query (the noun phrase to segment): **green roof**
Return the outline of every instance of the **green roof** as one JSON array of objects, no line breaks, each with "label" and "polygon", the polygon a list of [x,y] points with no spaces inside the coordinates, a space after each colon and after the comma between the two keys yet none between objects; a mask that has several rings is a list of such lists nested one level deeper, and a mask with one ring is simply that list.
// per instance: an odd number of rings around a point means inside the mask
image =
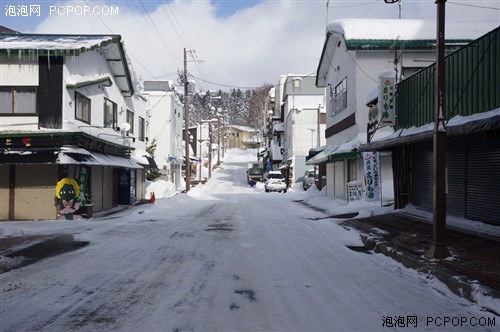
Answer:
[{"label": "green roof", "polygon": [[[434,49],[436,44],[436,39],[410,40],[401,40],[393,41],[395,40],[365,39],[349,39],[345,41],[346,47],[350,50],[386,50],[392,47],[395,47],[399,49],[416,49],[420,50],[427,49]],[[446,40],[446,44],[449,45],[463,46],[471,42],[471,40],[465,39],[459,39],[455,40]]]}]

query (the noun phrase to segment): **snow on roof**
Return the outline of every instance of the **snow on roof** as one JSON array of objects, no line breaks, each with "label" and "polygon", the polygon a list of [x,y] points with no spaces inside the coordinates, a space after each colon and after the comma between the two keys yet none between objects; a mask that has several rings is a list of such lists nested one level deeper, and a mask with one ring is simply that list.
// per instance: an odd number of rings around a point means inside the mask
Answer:
[{"label": "snow on roof", "polygon": [[260,130],[251,127],[236,125],[229,125],[228,127],[244,132],[253,133],[253,132],[257,132]]},{"label": "snow on roof", "polygon": [[0,49],[5,50],[74,50],[91,49],[120,39],[120,37],[116,35],[65,35],[23,34],[7,35],[0,35]]},{"label": "snow on roof", "polygon": [[[492,119],[500,116],[500,108],[486,112],[478,113],[469,116],[465,116],[457,115],[448,120],[446,124],[447,127],[457,127],[462,126],[475,121],[487,120]],[[381,138],[372,140],[372,142],[381,142],[387,140],[391,140],[396,139],[400,137],[410,136],[420,134],[427,132],[432,132],[435,124],[433,123],[429,123],[419,127],[402,128],[392,134]]]},{"label": "snow on roof", "polygon": [[[81,148],[69,146],[63,146],[58,154],[56,164],[83,164],[88,165],[111,166],[139,169],[143,168],[138,162],[138,161],[131,158],[127,158],[118,156],[91,151]],[[75,155],[84,156],[86,161],[81,161],[75,160]],[[82,157],[77,157],[78,159]]]},{"label": "snow on roof", "polygon": [[[328,24],[327,29],[328,33],[334,33],[343,35],[346,40],[352,39],[365,40],[436,40],[436,22],[416,19],[375,19],[353,18],[334,20]],[[450,22],[446,24],[445,39],[475,39],[484,33],[469,25],[459,24],[455,22]]]},{"label": "snow on roof", "polygon": [[0,34],[0,53],[6,53],[10,56],[12,52],[18,52],[20,57],[24,51],[30,55],[44,53],[58,55],[77,55],[83,52],[108,45],[110,45],[103,54],[109,63],[114,76],[115,81],[122,92],[132,95],[134,94],[134,88],[140,90],[140,81],[131,67],[129,67],[126,53],[120,35],[75,35],[53,34]]}]

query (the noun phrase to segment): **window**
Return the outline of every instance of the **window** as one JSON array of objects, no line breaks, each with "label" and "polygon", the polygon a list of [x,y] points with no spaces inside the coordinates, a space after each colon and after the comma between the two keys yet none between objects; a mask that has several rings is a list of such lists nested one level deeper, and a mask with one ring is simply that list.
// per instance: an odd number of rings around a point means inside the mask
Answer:
[{"label": "window", "polygon": [[90,124],[91,120],[91,100],[85,96],[77,92],[75,92],[75,117],[76,119],[84,122]]},{"label": "window", "polygon": [[347,78],[345,78],[334,88],[330,87],[330,91],[332,115],[339,113],[347,108]]},{"label": "window", "polygon": [[37,114],[37,87],[0,87],[0,114],[8,115],[15,114]]},{"label": "window", "polygon": [[138,131],[139,131],[138,135],[138,139],[141,141],[144,141],[145,139],[145,122],[144,118],[140,117],[139,118],[139,123],[138,121],[139,126]]},{"label": "window", "polygon": [[348,159],[348,177],[349,181],[353,181],[357,180],[357,159]]},{"label": "window", "polygon": [[127,109],[126,116],[126,122],[130,124],[130,129],[129,134],[133,135],[134,131],[134,113],[132,111],[128,110]]},{"label": "window", "polygon": [[117,129],[117,104],[105,98],[104,101],[104,127],[109,128]]}]

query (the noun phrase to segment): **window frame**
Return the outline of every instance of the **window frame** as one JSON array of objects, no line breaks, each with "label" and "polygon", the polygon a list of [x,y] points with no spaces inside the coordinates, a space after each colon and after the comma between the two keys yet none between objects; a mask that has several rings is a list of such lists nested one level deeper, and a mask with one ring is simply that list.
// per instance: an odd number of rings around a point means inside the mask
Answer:
[{"label": "window frame", "polygon": [[[77,91],[75,91],[75,119],[83,122],[89,124],[91,123],[91,99],[81,93]],[[88,106],[88,120],[85,119],[85,110],[84,110],[81,118],[79,115],[79,107],[81,102],[86,102]]]},{"label": "window frame", "polygon": [[[118,130],[117,118],[118,118],[117,104],[109,99],[105,98],[104,97],[103,110],[104,115],[103,122],[103,127],[106,128],[111,128],[115,130]],[[107,108],[108,103],[112,104],[111,105],[111,119],[108,118],[109,116]],[[109,126],[110,122],[109,120],[111,120],[111,126],[110,124]]]},{"label": "window frame", "polygon": [[331,114],[332,116],[338,114],[347,109],[347,77],[346,75],[333,89],[330,84],[330,92]]},{"label": "window frame", "polygon": [[138,140],[141,141],[145,141],[145,120],[144,118],[139,116],[138,119],[139,128],[138,129]]},{"label": "window frame", "polygon": [[[38,116],[38,87],[34,86],[0,86],[0,92],[5,92],[10,93],[11,103],[10,101],[11,111],[9,112],[0,112],[0,116]],[[16,102],[17,98],[17,94],[20,92],[29,92],[29,90],[32,90],[35,98],[34,103],[34,112],[30,112],[16,113],[16,106],[18,103]]]},{"label": "window frame", "polygon": [[130,127],[129,134],[133,135],[134,133],[134,119],[135,115],[134,112],[128,109],[126,111],[126,122],[130,124]]}]

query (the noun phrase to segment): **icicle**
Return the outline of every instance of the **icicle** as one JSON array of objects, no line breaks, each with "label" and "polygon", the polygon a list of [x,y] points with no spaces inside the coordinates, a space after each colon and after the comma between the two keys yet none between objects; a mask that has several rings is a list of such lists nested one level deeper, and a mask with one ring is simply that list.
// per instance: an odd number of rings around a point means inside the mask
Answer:
[{"label": "icicle", "polygon": [[18,51],[18,60],[21,61],[22,57],[22,51],[20,48]]},{"label": "icicle", "polygon": [[7,54],[9,58],[10,56],[10,49],[7,49]]},{"label": "icicle", "polygon": [[50,50],[47,50],[47,55],[48,69],[50,72]]}]

